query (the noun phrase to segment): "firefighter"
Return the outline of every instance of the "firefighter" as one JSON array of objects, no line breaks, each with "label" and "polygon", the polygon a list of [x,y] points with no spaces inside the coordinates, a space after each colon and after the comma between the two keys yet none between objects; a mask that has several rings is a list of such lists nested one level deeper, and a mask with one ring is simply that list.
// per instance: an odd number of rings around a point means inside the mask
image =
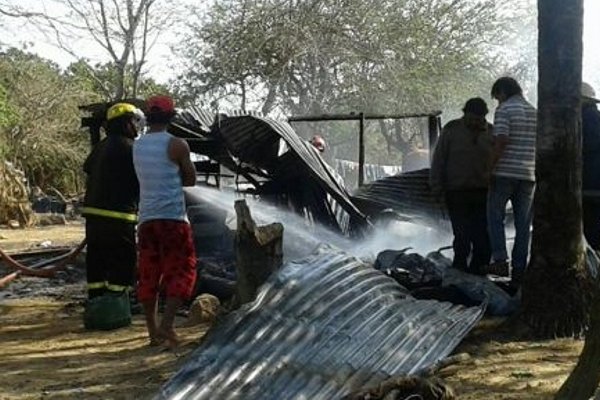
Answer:
[{"label": "firefighter", "polygon": [[86,258],[88,297],[92,299],[107,293],[119,293],[128,292],[135,282],[136,251],[135,232],[139,195],[139,186],[133,164],[132,151],[134,140],[137,135],[139,120],[139,110],[129,103],[116,103],[107,110],[105,131],[107,136],[95,146],[82,167],[87,175],[86,191],[82,213],[86,220],[87,254]]}]

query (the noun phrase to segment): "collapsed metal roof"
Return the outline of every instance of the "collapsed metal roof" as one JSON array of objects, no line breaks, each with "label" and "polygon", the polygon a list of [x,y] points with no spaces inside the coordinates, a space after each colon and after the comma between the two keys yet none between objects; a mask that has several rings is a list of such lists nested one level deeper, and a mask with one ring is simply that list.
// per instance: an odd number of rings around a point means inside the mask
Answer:
[{"label": "collapsed metal roof", "polygon": [[273,399],[312,399],[339,398],[355,390],[393,376],[414,374],[436,363],[448,355],[481,317],[484,311],[483,307],[468,308],[430,300],[416,300],[392,279],[342,252],[322,248],[305,259],[288,263],[261,288],[255,301],[228,315],[209,333],[200,347],[190,355],[189,361],[156,395],[155,399],[212,399],[216,398]]},{"label": "collapsed metal roof", "polygon": [[[419,219],[428,224],[437,225],[446,219],[443,205],[430,195],[427,170],[406,173],[376,181],[361,188],[352,198],[344,186],[343,181],[306,140],[302,139],[287,122],[265,117],[258,112],[230,111],[219,113],[195,107],[190,107],[180,111],[169,128],[170,132],[188,142],[192,151],[205,156],[217,163],[198,162],[198,168],[202,163],[206,174],[220,174],[219,164],[230,170],[238,183],[241,176],[253,187],[249,192],[260,196],[270,202],[290,207],[301,215],[307,207],[312,217],[324,225],[344,233],[349,233],[356,227],[368,225],[367,218],[376,216],[385,209],[391,209],[405,218],[411,220]],[[98,103],[79,107],[83,110],[90,112],[92,117],[82,117],[82,125],[90,127],[93,144],[100,139],[100,124],[104,119],[107,103]],[[412,114],[392,116],[370,116],[374,118],[396,118],[431,117],[430,131],[434,132],[440,116],[439,112],[428,114]],[[282,142],[288,147],[282,152]],[[142,100],[129,101],[136,105]],[[313,118],[324,119],[323,115]],[[442,226],[448,226],[447,220]],[[340,118],[336,115],[327,117]]]},{"label": "collapsed metal roof", "polygon": [[441,200],[433,196],[429,184],[429,169],[422,169],[384,178],[367,184],[360,188],[352,197],[353,202],[367,215],[373,216],[387,209],[393,210],[406,220],[422,222],[426,224],[449,228],[448,219],[445,207]]},{"label": "collapsed metal roof", "polygon": [[[235,173],[244,176],[254,187],[252,193],[267,197],[274,194],[285,193],[291,197],[295,194],[299,203],[296,207],[311,206],[313,213],[319,213],[318,218],[324,225],[335,226],[338,231],[347,232],[350,218],[357,225],[367,224],[367,218],[353,203],[341,180],[337,178],[332,168],[323,160],[318,151],[305,140],[301,138],[287,122],[265,117],[257,113],[246,114],[236,113],[214,115],[209,112],[195,108],[183,110],[171,125],[170,132],[187,140],[192,150],[209,157],[217,161]],[[311,193],[307,186],[313,183],[323,190],[323,194]],[[295,193],[304,189],[304,194]],[[347,214],[342,216],[341,209]]]}]

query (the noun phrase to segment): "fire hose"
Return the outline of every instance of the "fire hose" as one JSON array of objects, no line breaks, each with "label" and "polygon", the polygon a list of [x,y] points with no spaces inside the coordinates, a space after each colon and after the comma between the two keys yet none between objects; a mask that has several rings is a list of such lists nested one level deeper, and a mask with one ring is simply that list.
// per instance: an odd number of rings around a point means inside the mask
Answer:
[{"label": "fire hose", "polygon": [[[80,242],[80,244],[68,252],[62,255],[38,262],[30,266],[27,266],[17,261],[1,249],[0,250],[0,259],[4,260],[7,266],[17,271],[15,271],[0,279],[0,289],[15,279],[22,275],[27,276],[42,277],[49,278],[54,277],[56,273],[65,269],[69,263],[73,261],[76,258],[86,245],[86,241],[85,239]],[[52,265],[51,267],[45,269],[45,267]]]}]

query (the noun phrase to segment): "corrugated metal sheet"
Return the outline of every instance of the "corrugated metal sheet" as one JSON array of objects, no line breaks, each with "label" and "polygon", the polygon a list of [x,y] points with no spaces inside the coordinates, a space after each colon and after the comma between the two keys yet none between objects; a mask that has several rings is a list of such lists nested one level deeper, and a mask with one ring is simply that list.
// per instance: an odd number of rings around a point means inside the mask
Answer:
[{"label": "corrugated metal sheet", "polygon": [[180,111],[171,124],[177,127],[183,127],[191,130],[197,133],[209,134],[212,126],[216,121],[216,116],[214,112],[196,107],[189,107]]},{"label": "corrugated metal sheet", "polygon": [[452,351],[483,314],[483,308],[469,308],[433,301],[415,300],[392,279],[341,252],[321,250],[301,261],[288,263],[262,287],[255,301],[230,314],[209,333],[201,347],[191,354],[189,362],[160,390],[155,399],[336,399],[354,390],[392,376],[417,373],[444,358]]},{"label": "corrugated metal sheet", "polygon": [[445,206],[441,200],[433,196],[429,186],[429,169],[422,169],[384,178],[363,186],[353,194],[352,199],[365,214],[372,216],[386,209],[391,209],[408,220],[417,221],[431,225],[449,227],[447,214]]},{"label": "corrugated metal sheet", "polygon": [[241,117],[227,118],[221,121],[219,132],[231,152],[243,162],[253,164],[271,172],[273,176],[285,181],[289,176],[281,176],[283,170],[279,164],[280,139],[284,141],[292,152],[299,157],[294,173],[306,176],[312,176],[318,183],[356,223],[366,223],[366,217],[351,201],[348,193],[335,175],[335,171],[322,159],[319,153],[305,140],[300,137],[287,122],[259,116],[245,116]]}]

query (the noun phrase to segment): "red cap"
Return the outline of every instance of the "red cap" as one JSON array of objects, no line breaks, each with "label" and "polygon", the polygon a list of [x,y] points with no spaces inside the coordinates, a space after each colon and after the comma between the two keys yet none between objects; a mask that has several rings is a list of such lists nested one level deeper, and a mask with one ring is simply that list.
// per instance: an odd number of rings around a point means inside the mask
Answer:
[{"label": "red cap", "polygon": [[146,112],[150,114],[155,113],[161,113],[168,114],[175,113],[174,101],[170,96],[162,95],[156,95],[158,96],[153,96],[147,99],[146,104],[146,108],[147,108]]}]

